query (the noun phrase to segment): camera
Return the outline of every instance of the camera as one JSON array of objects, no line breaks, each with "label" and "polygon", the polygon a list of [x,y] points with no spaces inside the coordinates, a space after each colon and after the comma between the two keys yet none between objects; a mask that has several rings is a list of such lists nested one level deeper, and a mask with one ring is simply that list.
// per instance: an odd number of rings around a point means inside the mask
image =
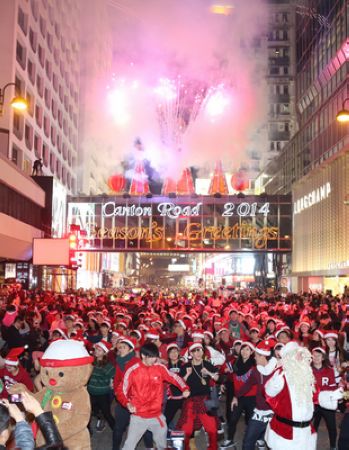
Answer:
[{"label": "camera", "polygon": [[10,396],[10,403],[18,403],[22,402],[22,395],[20,394],[13,394],[11,395]]}]

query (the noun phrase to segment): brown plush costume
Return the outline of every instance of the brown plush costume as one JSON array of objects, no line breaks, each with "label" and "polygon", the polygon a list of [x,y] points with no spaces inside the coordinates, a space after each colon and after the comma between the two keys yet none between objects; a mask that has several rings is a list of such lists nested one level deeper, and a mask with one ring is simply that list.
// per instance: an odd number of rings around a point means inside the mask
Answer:
[{"label": "brown plush costume", "polygon": [[[65,445],[70,450],[87,450],[91,449],[90,436],[87,427],[90,417],[91,410],[89,396],[86,389],[86,385],[91,374],[93,358],[89,355],[82,342],[73,340],[57,340],[50,344],[41,360],[41,379],[45,387],[34,396],[40,402],[44,411],[52,411],[56,423]],[[44,445],[43,435],[39,432],[36,441],[37,446]],[[18,392],[24,388],[18,385],[14,388]]]}]

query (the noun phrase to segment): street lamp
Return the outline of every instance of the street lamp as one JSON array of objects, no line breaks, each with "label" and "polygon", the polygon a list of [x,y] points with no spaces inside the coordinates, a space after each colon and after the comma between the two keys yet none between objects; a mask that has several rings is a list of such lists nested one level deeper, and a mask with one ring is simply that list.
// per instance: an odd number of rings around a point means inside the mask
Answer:
[{"label": "street lamp", "polygon": [[339,122],[344,123],[349,122],[349,110],[345,108],[345,105],[348,100],[349,102],[349,97],[345,99],[342,106],[342,110],[339,111],[336,117],[336,120]]},{"label": "street lamp", "polygon": [[[16,95],[12,100],[10,103],[13,108],[18,111],[22,111],[27,109],[28,108],[28,104],[25,98],[21,97],[20,95]],[[12,83],[8,83],[1,89],[0,90],[0,116],[4,115],[3,114],[4,107],[5,93],[6,89],[10,86],[15,86],[16,88],[16,83],[10,82]]]}]

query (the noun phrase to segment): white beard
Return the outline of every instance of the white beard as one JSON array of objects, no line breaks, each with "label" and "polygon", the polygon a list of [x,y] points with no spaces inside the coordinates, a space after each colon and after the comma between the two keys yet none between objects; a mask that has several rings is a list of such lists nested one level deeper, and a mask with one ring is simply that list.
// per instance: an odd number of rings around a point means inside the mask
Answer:
[{"label": "white beard", "polygon": [[302,406],[313,402],[314,383],[314,376],[310,365],[311,361],[311,354],[306,348],[300,348],[288,353],[282,358],[282,365],[289,385],[293,388],[295,395],[295,401]]}]

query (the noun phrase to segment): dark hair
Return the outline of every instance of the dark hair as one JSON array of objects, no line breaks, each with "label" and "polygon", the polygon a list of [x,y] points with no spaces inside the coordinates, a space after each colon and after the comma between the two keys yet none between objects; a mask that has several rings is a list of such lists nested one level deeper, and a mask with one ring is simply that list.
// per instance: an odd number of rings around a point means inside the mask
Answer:
[{"label": "dark hair", "polygon": [[10,421],[10,416],[8,410],[5,406],[0,404],[0,432],[1,434],[4,430],[8,429]]},{"label": "dark hair", "polygon": [[158,348],[155,344],[151,343],[147,343],[143,345],[140,350],[140,355],[142,355],[148,357],[159,357],[159,350]]}]

